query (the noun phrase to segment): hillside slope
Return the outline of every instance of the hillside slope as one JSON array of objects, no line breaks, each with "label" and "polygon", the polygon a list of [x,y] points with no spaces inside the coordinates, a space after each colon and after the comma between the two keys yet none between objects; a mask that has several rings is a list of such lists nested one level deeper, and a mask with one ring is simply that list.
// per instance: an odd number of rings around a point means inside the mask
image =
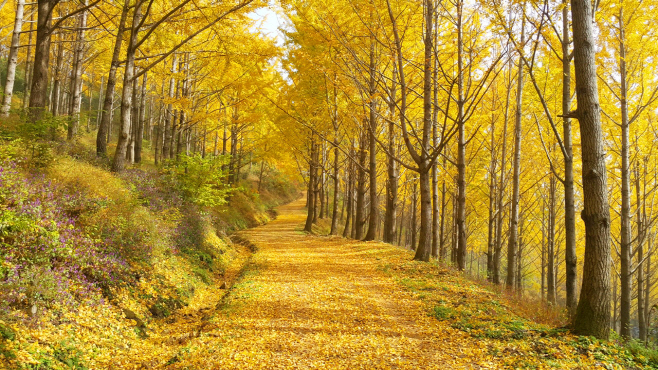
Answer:
[{"label": "hillside slope", "polygon": [[211,307],[219,302],[240,274],[252,253],[250,247],[231,240],[231,234],[238,230],[263,224],[276,217],[271,208],[298,197],[295,187],[272,172],[258,193],[254,177],[248,176],[228,193],[228,203],[209,206],[196,204],[170,174],[147,167],[129,170],[117,176],[90,159],[95,157],[82,148],[83,155],[57,154],[48,160],[47,166],[36,166],[33,160],[20,155],[23,149],[8,141],[0,153],[0,309],[0,368],[37,369],[88,369],[110,368],[109,361],[118,361],[127,366],[144,353],[157,354],[160,350],[150,341],[174,318]]}]

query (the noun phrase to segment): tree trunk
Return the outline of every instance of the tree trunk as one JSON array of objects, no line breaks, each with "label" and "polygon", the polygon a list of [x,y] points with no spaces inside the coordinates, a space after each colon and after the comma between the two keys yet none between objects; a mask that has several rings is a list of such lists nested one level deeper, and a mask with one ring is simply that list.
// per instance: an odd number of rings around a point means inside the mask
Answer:
[{"label": "tree trunk", "polygon": [[457,46],[458,50],[457,54],[458,64],[457,78],[458,96],[457,107],[458,111],[457,122],[459,132],[458,137],[457,170],[458,170],[457,181],[457,212],[456,217],[457,239],[457,267],[463,271],[465,267],[465,260],[467,248],[466,241],[466,219],[466,191],[465,174],[466,162],[465,155],[466,143],[465,132],[464,109],[464,76],[462,14],[463,6],[463,0],[457,1]]},{"label": "tree trunk", "polygon": [[[76,41],[74,45],[75,49],[73,55],[73,67],[71,81],[71,104],[69,109],[70,115],[70,121],[68,127],[67,139],[72,140],[78,133],[80,122],[80,116],[82,101],[82,90],[83,84],[82,75],[84,58],[85,42],[85,31],[87,24],[87,11],[83,11],[79,16],[79,28],[77,32]],[[86,6],[88,5],[88,0],[85,0],[83,4]]]},{"label": "tree trunk", "polygon": [[621,224],[620,247],[620,261],[621,269],[620,273],[621,291],[620,316],[620,334],[624,339],[631,339],[631,306],[632,284],[631,238],[630,181],[629,146],[629,124],[626,81],[627,81],[625,54],[625,32],[623,20],[623,5],[619,11],[619,38],[620,48],[619,52],[620,80],[621,138],[621,207],[620,220]]},{"label": "tree trunk", "polygon": [[[145,123],[146,95],[147,77],[148,73],[144,73],[142,82],[140,98],[139,112],[136,122],[137,120],[138,125],[135,138],[135,145],[134,149],[135,155],[135,163],[141,163],[142,157],[143,136],[144,132]],[[134,82],[137,83],[137,80]]]},{"label": "tree trunk", "polygon": [[353,171],[350,170],[350,163],[348,160],[346,163],[346,175],[348,178],[346,182],[346,196],[344,200],[347,204],[346,205],[346,220],[344,229],[342,235],[344,237],[349,237],[351,229],[352,207],[353,202],[352,198],[353,192],[352,188],[353,180]]},{"label": "tree trunk", "polygon": [[610,329],[610,225],[609,204],[607,190],[606,154],[603,142],[603,134],[601,126],[595,53],[596,43],[593,27],[592,3],[588,0],[571,0],[571,5],[574,45],[574,59],[578,107],[576,111],[581,133],[582,159],[583,209],[581,216],[585,224],[585,250],[582,287],[574,323],[574,332],[583,335],[591,335],[601,339],[608,339]]},{"label": "tree trunk", "polygon": [[114,92],[116,84],[116,73],[120,63],[120,56],[123,39],[123,34],[125,30],[125,25],[129,9],[129,4],[127,0],[124,3],[117,30],[117,37],[116,37],[109,71],[107,81],[106,90],[101,113],[101,118],[96,140],[96,148],[97,156],[102,157],[107,156],[107,143],[110,135],[113,111]]},{"label": "tree trunk", "polygon": [[359,146],[359,158],[357,186],[355,217],[355,239],[361,240],[363,237],[363,232],[365,221],[365,205],[366,183],[366,173],[365,169],[366,163],[367,152],[365,148],[366,144],[366,137],[367,133],[362,133],[361,136]]},{"label": "tree trunk", "polygon": [[2,107],[0,109],[0,114],[5,117],[9,117],[9,111],[11,108],[11,104],[16,74],[16,69],[18,62],[18,53],[20,45],[20,36],[22,29],[25,0],[18,0],[16,4],[16,10],[14,27],[12,35],[11,44],[7,61],[7,73],[4,88],[4,94]]},{"label": "tree trunk", "polygon": [[376,239],[377,229],[379,222],[378,214],[379,210],[377,195],[377,171],[376,152],[377,146],[376,137],[377,133],[376,108],[376,102],[375,98],[377,91],[375,76],[375,66],[374,41],[371,39],[369,74],[369,125],[368,129],[369,145],[369,181],[370,205],[368,230],[364,238],[365,241],[371,241]]},{"label": "tree trunk", "polygon": [[[26,54],[25,69],[24,90],[23,103],[22,105],[23,109],[29,108],[28,107],[30,92],[31,82],[33,74],[32,67],[30,66],[32,49],[33,29],[33,13],[30,14],[29,30],[27,48]],[[47,81],[47,75],[46,78]],[[44,105],[45,108],[45,102]]]},{"label": "tree trunk", "polygon": [[433,47],[433,20],[434,16],[433,1],[425,0],[425,24],[424,51],[423,82],[423,127],[422,134],[421,151],[416,161],[418,166],[420,193],[420,228],[418,246],[413,260],[429,262],[432,252],[432,215],[431,162],[429,157],[432,128],[432,114],[433,110],[432,101],[432,60],[434,48]]},{"label": "tree trunk", "polygon": [[337,137],[334,142],[334,161],[333,182],[333,186],[334,192],[333,196],[332,219],[330,233],[332,235],[337,235],[338,219],[338,196],[340,192],[339,169],[339,143]]},{"label": "tree trunk", "polygon": [[48,71],[50,55],[52,18],[54,7],[58,2],[57,0],[38,0],[37,5],[37,25],[35,51],[31,85],[29,101],[30,115],[33,120],[38,120],[42,117],[45,107],[47,97]]},{"label": "tree trunk", "polygon": [[563,22],[562,43],[562,68],[563,84],[562,98],[563,124],[563,144],[566,152],[565,163],[564,188],[565,195],[565,262],[566,266],[565,270],[566,276],[566,305],[570,318],[574,317],[577,305],[577,265],[576,242],[576,228],[574,192],[573,163],[572,135],[571,130],[571,119],[565,116],[571,111],[571,58],[569,50],[570,41],[569,32],[570,27],[568,15],[568,0],[563,0],[562,18]]},{"label": "tree trunk", "polygon": [[643,261],[644,257],[644,251],[643,247],[644,239],[644,233],[642,205],[642,195],[640,181],[639,161],[636,161],[635,181],[636,193],[636,212],[637,234],[637,259],[638,263],[637,270],[637,316],[639,332],[639,338],[642,342],[647,340],[647,331],[645,305],[644,300],[645,298],[644,265]]},{"label": "tree trunk", "polygon": [[[506,282],[507,289],[513,289],[515,285],[516,270],[517,260],[516,262],[518,247],[518,234],[519,212],[520,176],[522,121],[522,105],[523,101],[522,97],[523,91],[523,62],[522,57],[520,55],[518,65],[517,89],[514,137],[515,144],[514,145],[513,170],[512,180],[513,184],[511,204],[510,225],[507,256],[508,260],[508,266]],[[523,18],[521,29],[521,45],[525,44],[525,35],[524,31],[525,25],[525,18]],[[523,53],[520,49],[519,53]]]},{"label": "tree trunk", "polygon": [[54,116],[58,116],[60,112],[61,106],[60,104],[61,100],[61,85],[63,65],[64,52],[64,48],[63,43],[60,42],[57,48],[57,53],[55,69],[54,74],[54,81],[52,89],[52,98],[51,111]]},{"label": "tree trunk", "polygon": [[556,304],[556,291],[555,260],[555,247],[556,225],[556,212],[555,208],[556,202],[556,181],[555,176],[551,175],[549,181],[549,191],[548,214],[547,245],[546,251],[547,273],[547,300],[549,304]]},{"label": "tree trunk", "polygon": [[121,129],[118,140],[117,147],[112,166],[112,172],[121,172],[125,167],[125,162],[130,136],[131,119],[132,97],[132,91],[133,83],[138,83],[133,80],[135,55],[136,51],[135,46],[137,41],[138,29],[141,17],[141,1],[135,6],[129,42],[126,54],[126,64],[123,84],[121,108]]},{"label": "tree trunk", "polygon": [[305,224],[304,231],[311,233],[312,231],[313,219],[315,212],[315,197],[314,195],[315,191],[314,186],[315,188],[316,163],[314,163],[315,157],[316,145],[313,141],[311,144],[311,150],[309,158],[309,170],[308,191],[307,195],[308,197],[307,204],[308,202],[307,216]]},{"label": "tree trunk", "polygon": [[395,129],[395,125],[393,119],[396,107],[396,74],[394,71],[393,76],[393,82],[390,91],[390,96],[389,107],[391,118],[388,125],[388,150],[390,155],[387,158],[387,171],[386,194],[386,204],[384,226],[383,241],[387,243],[396,243],[397,237],[397,227],[396,223],[397,215],[398,189],[398,164],[395,159],[396,154]]}]

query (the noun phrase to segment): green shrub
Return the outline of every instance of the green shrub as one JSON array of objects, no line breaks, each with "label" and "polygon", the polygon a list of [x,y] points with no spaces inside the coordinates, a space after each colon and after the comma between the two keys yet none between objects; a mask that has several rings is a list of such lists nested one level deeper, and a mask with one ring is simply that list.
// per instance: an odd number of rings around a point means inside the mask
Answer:
[{"label": "green shrub", "polygon": [[203,158],[198,154],[190,156],[181,156],[178,161],[171,161],[166,164],[163,170],[172,185],[183,193],[188,200],[200,206],[206,206],[211,207],[226,204],[228,197],[232,191],[227,179],[226,165],[228,162],[227,156],[210,157]]}]

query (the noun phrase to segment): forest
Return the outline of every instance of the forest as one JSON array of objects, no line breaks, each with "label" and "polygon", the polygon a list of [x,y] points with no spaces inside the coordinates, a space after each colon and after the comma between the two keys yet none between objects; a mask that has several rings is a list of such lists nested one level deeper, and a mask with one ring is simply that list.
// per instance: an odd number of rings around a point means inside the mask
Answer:
[{"label": "forest", "polygon": [[[334,0],[178,0],[3,0],[0,4],[0,82],[3,90],[0,112],[0,365],[21,369],[154,368],[548,368],[658,368],[658,239],[658,153],[654,153],[658,103],[656,6],[655,0]],[[377,333],[390,325],[397,335]]]}]

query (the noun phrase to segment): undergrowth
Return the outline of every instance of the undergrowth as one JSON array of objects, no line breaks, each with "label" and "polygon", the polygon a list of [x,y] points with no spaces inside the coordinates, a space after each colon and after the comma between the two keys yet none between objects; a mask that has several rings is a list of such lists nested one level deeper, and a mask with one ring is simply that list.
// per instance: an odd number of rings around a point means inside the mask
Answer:
[{"label": "undergrowth", "polygon": [[[135,349],[150,335],[158,319],[169,317],[182,307],[198,305],[225,280],[224,274],[237,260],[240,253],[226,236],[233,231],[267,222],[271,216],[267,209],[297,197],[294,185],[286,182],[274,170],[260,194],[254,190],[254,178],[247,177],[239,186],[231,187],[222,184],[221,159],[186,158],[179,163],[170,163],[161,172],[147,167],[130,169],[117,176],[109,172],[106,159],[98,159],[90,146],[80,142],[64,143],[58,140],[62,124],[53,118],[48,118],[31,128],[21,125],[19,121],[2,125],[0,152],[0,364],[15,368],[80,369],[106,367],[117,354]],[[220,177],[207,176],[210,172],[218,173]]]}]

